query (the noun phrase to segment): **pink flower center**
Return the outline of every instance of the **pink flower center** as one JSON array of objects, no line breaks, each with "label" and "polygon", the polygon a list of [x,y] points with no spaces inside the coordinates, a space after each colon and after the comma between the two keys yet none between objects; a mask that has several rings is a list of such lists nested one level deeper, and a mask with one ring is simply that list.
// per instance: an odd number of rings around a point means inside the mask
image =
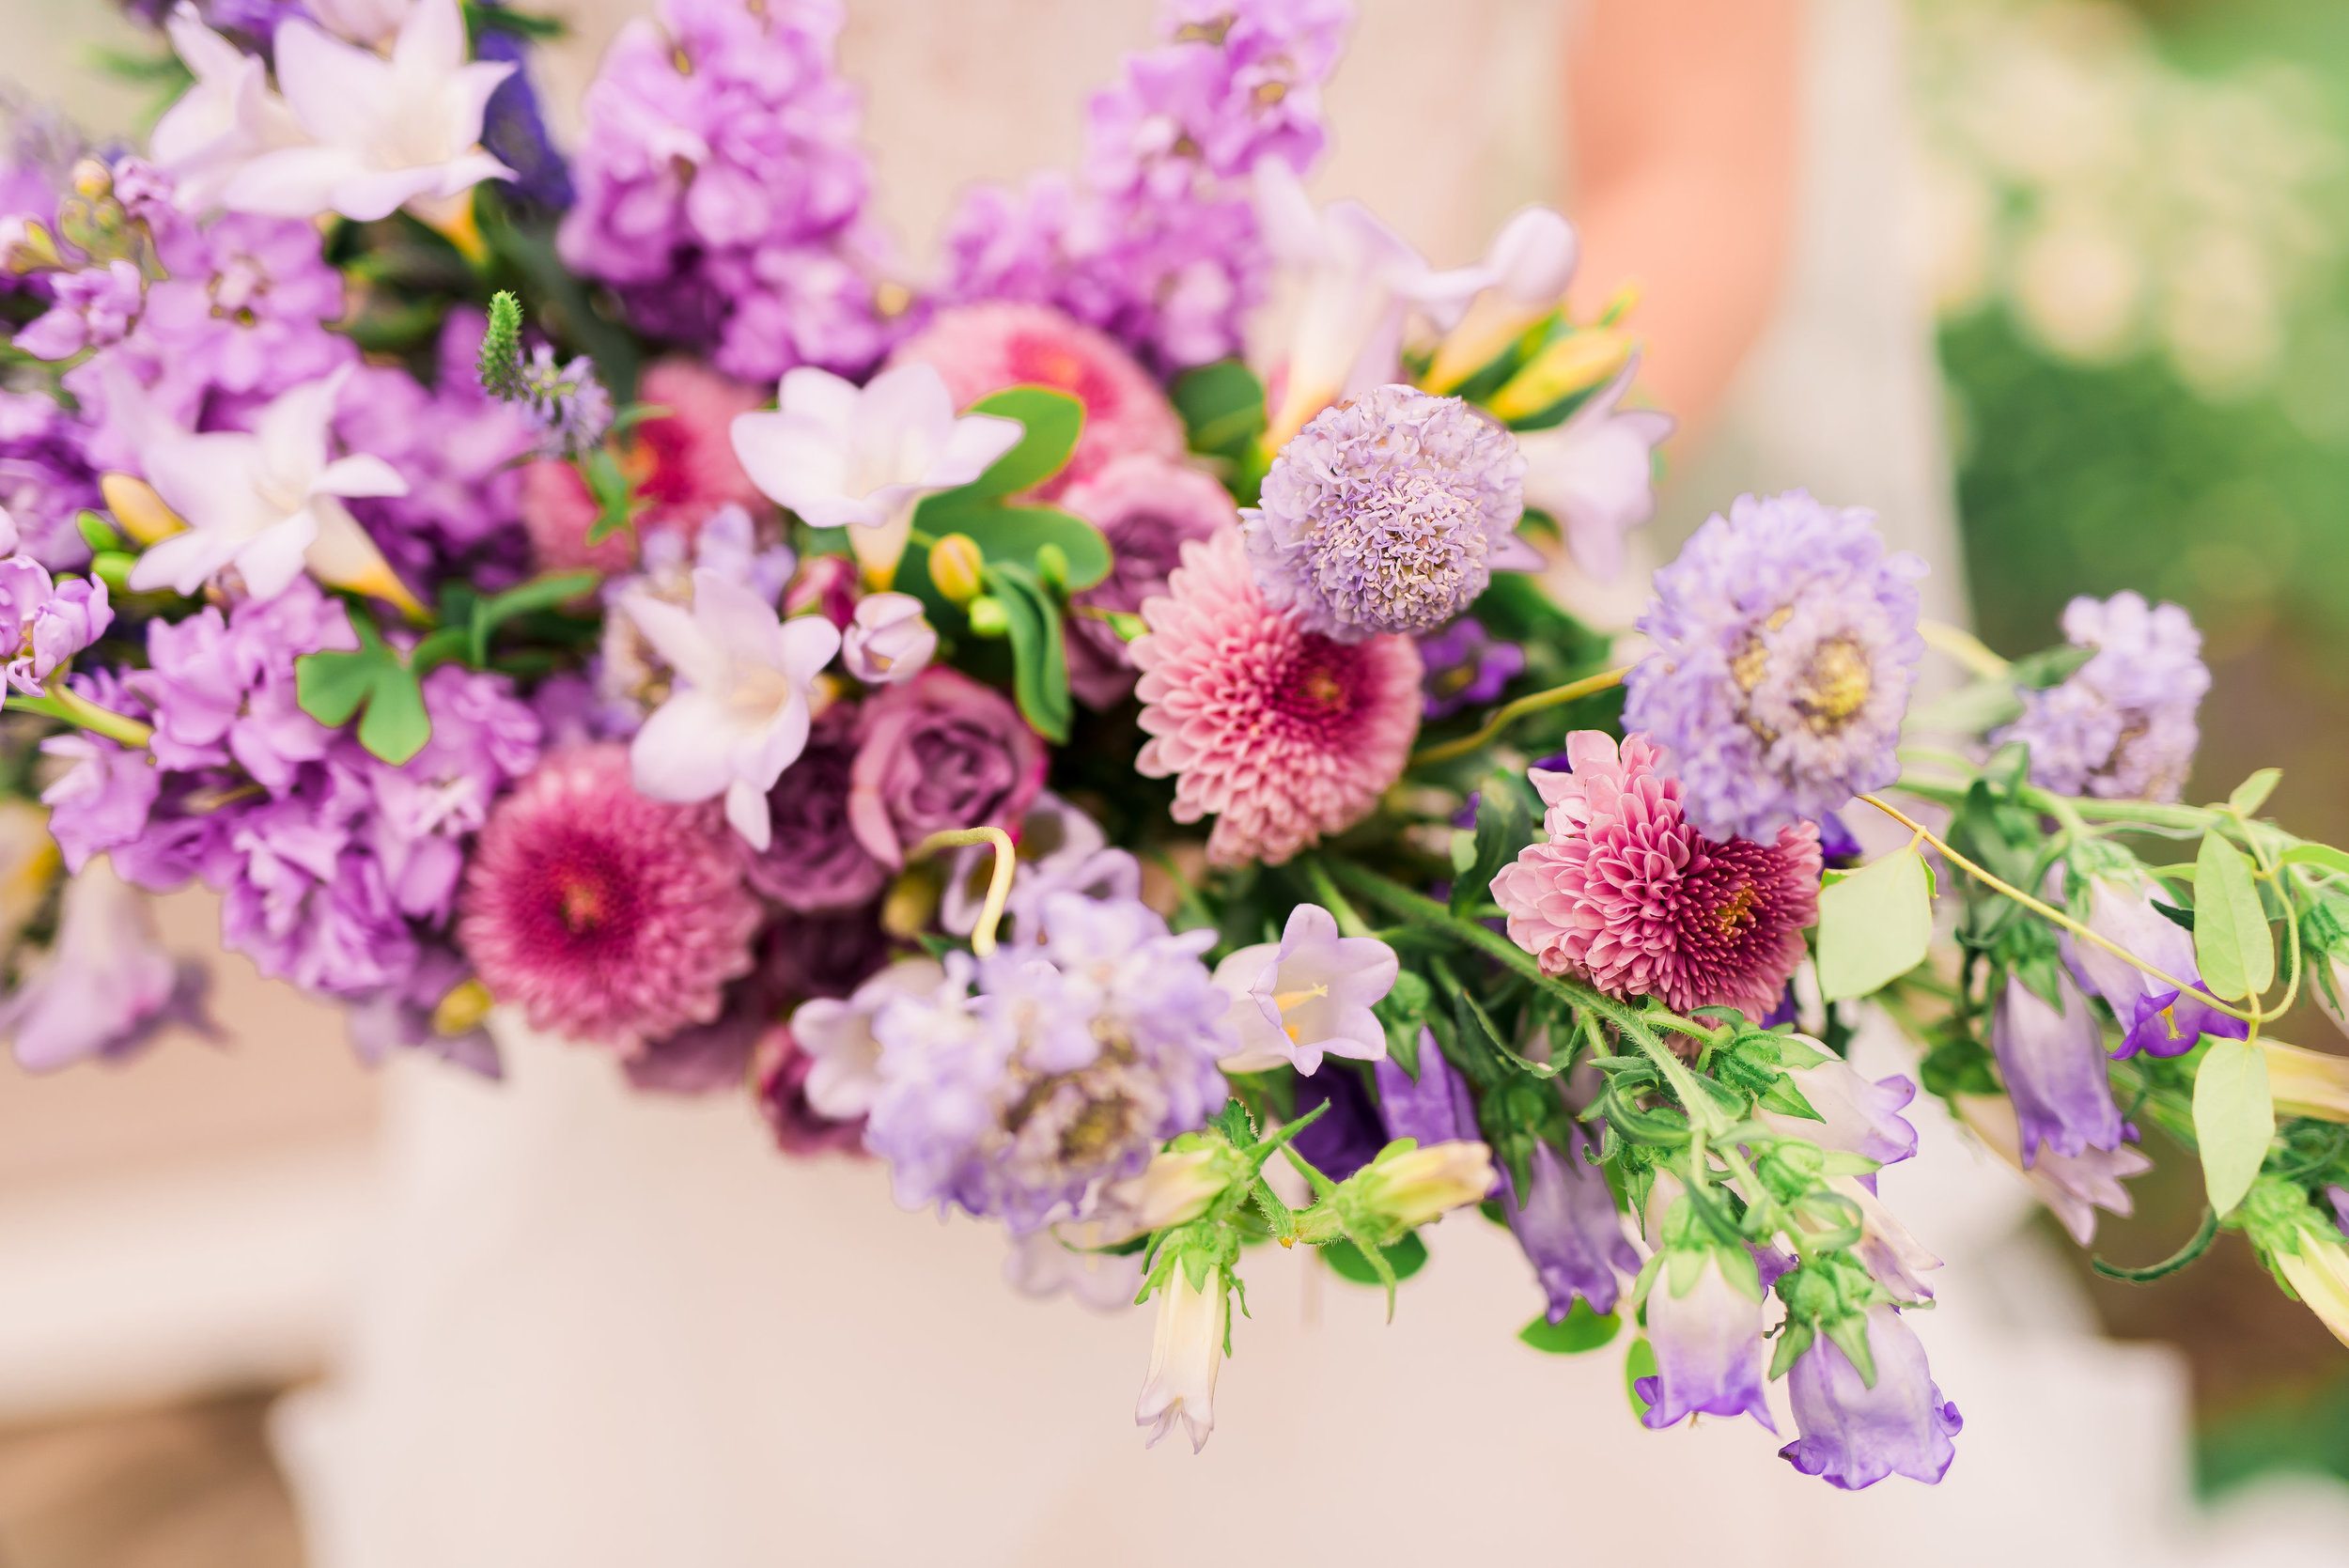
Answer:
[{"label": "pink flower center", "polygon": [[592,960],[624,951],[637,928],[637,897],[629,878],[604,845],[576,837],[551,855],[541,870],[540,894],[532,901],[538,913],[535,937],[543,953]]}]

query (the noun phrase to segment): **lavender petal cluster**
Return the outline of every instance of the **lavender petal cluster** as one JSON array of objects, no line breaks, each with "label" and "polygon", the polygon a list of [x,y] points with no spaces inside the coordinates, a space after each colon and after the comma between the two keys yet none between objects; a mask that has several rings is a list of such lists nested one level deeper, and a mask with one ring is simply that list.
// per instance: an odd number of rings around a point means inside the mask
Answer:
[{"label": "lavender petal cluster", "polygon": [[1250,174],[1264,158],[1278,158],[1302,175],[1318,157],[1326,139],[1318,89],[1334,64],[1352,8],[1346,0],[1171,0],[1161,8],[1159,47],[1128,57],[1121,81],[1091,101],[1081,177],[1040,176],[1020,192],[985,186],[968,194],[948,229],[945,300],[1017,299],[1051,303],[1118,339],[1147,363],[1161,370],[1206,363],[1238,350],[1244,314],[1264,297],[1267,257],[1249,194]]},{"label": "lavender petal cluster", "polygon": [[59,667],[104,634],[114,618],[103,582],[72,578],[59,582],[34,558],[19,551],[13,520],[0,510],[0,549],[11,551],[0,560],[0,670],[8,687],[32,697],[45,695],[45,683]]},{"label": "lavender petal cluster", "polygon": [[1515,528],[1523,511],[1524,459],[1509,432],[1456,397],[1438,397],[1405,385],[1388,385],[1322,411],[1279,454],[1264,481],[1260,507],[1241,512],[1252,571],[1272,604],[1297,608],[1306,629],[1349,643],[1376,634],[1434,631],[1460,614],[1488,585],[1493,565],[1516,557]]},{"label": "lavender petal cluster", "polygon": [[2199,742],[2197,712],[2212,678],[2201,656],[2201,637],[2186,611],[2173,603],[2153,606],[2133,591],[2102,601],[2083,596],[2070,601],[2061,622],[2071,645],[2097,650],[2086,663],[2051,690],[2024,692],[2025,716],[1990,737],[1994,746],[2019,741],[2030,747],[2031,782],[2060,794],[2173,801],[2182,796]]},{"label": "lavender petal cluster", "polygon": [[601,443],[614,421],[612,401],[592,360],[582,355],[558,365],[551,345],[538,343],[519,371],[523,390],[521,404],[540,437],[539,457],[571,458]]},{"label": "lavender petal cluster", "polygon": [[1199,956],[1215,939],[1209,931],[1171,934],[1159,917],[1137,900],[1060,894],[1047,901],[1043,944],[1000,949],[984,961],[950,955],[947,984],[938,994],[893,999],[873,1018],[881,1086],[867,1126],[866,1147],[891,1163],[897,1200],[908,1207],[957,1205],[973,1214],[1001,1218],[1016,1234],[1084,1214],[1106,1183],[1138,1173],[1166,1139],[1201,1126],[1224,1099],[1225,1082],[1216,1063],[1236,1048],[1223,1016],[1229,1004]]},{"label": "lavender petal cluster", "polygon": [[1815,818],[1898,778],[1897,739],[1921,653],[1917,581],[1928,568],[1915,555],[1886,552],[1869,511],[1828,506],[1797,490],[1768,498],[1743,496],[1699,529],[1676,561],[1655,575],[1656,597],[1637,624],[1656,646],[1626,678],[1626,730],[1646,733],[1670,753],[1680,780],[1688,816],[1711,836],[1766,838],[1792,821]]},{"label": "lavender petal cluster", "polygon": [[585,100],[586,134],[571,164],[578,197],[557,235],[560,253],[573,272],[614,286],[641,331],[710,349],[717,367],[745,381],[771,381],[801,363],[851,373],[872,365],[887,349],[892,330],[877,304],[878,239],[863,218],[870,163],[856,145],[858,95],[834,70],[833,47],[843,18],[838,0],[664,0],[657,17],[630,23],[614,40]]}]

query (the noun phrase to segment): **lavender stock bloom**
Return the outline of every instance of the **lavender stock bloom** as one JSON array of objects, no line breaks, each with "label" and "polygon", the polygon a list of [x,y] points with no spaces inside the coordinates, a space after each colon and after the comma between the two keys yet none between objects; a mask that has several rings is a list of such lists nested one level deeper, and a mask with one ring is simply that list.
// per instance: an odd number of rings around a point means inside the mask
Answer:
[{"label": "lavender stock bloom", "polygon": [[2024,693],[2025,717],[1991,737],[1994,745],[2020,740],[2030,748],[2030,781],[2061,794],[2175,801],[2182,794],[2199,740],[2196,713],[2211,681],[2201,657],[2201,638],[2186,611],[2171,603],[2150,607],[2140,595],[2125,591],[2104,602],[2084,597],[2073,599],[2063,614],[2063,630],[2072,645],[2098,650],[2087,662],[2052,690]]},{"label": "lavender stock bloom", "polygon": [[1536,1141],[1532,1153],[1529,1189],[1520,1207],[1511,1179],[1503,1175],[1502,1209],[1547,1296],[1548,1321],[1563,1322],[1577,1295],[1588,1300],[1593,1312],[1603,1314],[1613,1311],[1621,1288],[1617,1274],[1636,1274],[1641,1264],[1625,1232],[1604,1173],[1585,1158],[1585,1141],[1579,1128],[1574,1129],[1563,1158],[1547,1140]]},{"label": "lavender stock bloom", "polygon": [[1991,1043],[2019,1122],[2019,1158],[2028,1171],[2042,1144],[2061,1156],[2076,1157],[2090,1149],[2110,1151],[2119,1147],[2124,1131],[2106,1071],[2101,1027],[2088,1001],[2065,973],[2056,975],[2057,1001],[2051,1005],[2017,975],[2009,976],[1991,1021]]},{"label": "lavender stock bloom", "polygon": [[0,390],[0,503],[15,520],[23,551],[51,569],[75,567],[89,560],[89,548],[73,522],[80,510],[103,505],[96,473],[84,452],[90,428],[45,394]]},{"label": "lavender stock bloom", "polygon": [[1627,676],[1626,731],[1644,731],[1674,758],[1688,815],[1710,835],[1764,838],[1787,822],[1817,817],[1896,779],[1899,730],[1923,645],[1917,629],[1923,563],[1911,554],[1886,554],[1870,512],[1828,506],[1798,490],[1769,498],[1743,496],[1699,529],[1676,561],[1655,576],[1656,598],[1637,624],[1657,646]]},{"label": "lavender stock bloom", "polygon": [[[56,584],[43,567],[25,555],[15,554],[0,560],[0,629],[7,633],[5,674],[8,686],[29,696],[45,695],[45,682],[57,668],[104,634],[113,619],[104,582],[76,579]],[[0,512],[0,524],[12,536],[13,524]]]},{"label": "lavender stock bloom", "polygon": [[2211,1005],[2200,975],[2192,935],[2158,912],[2143,879],[2124,880],[2099,875],[2088,877],[2089,910],[2084,924],[2098,936],[2138,955],[2193,987],[2183,993],[2155,980],[2132,964],[2093,943],[2062,938],[2064,957],[2086,989],[2109,1004],[2125,1035],[2116,1057],[2125,1058],[2140,1051],[2158,1057],[2175,1057],[2192,1048],[2203,1035],[2243,1039],[2248,1025]]},{"label": "lavender stock bloom", "polygon": [[1939,1482],[1954,1456],[1952,1438],[1964,1426],[1956,1405],[1944,1402],[1932,1378],[1923,1347],[1895,1308],[1881,1303],[1867,1310],[1867,1337],[1875,1370],[1875,1386],[1869,1388],[1845,1354],[1825,1333],[1818,1334],[1796,1362],[1788,1380],[1799,1437],[1779,1452],[1801,1473],[1821,1477],[1839,1489],[1859,1490],[1895,1473],[1930,1484]]},{"label": "lavender stock bloom", "polygon": [[1464,615],[1438,631],[1417,638],[1424,671],[1424,718],[1431,722],[1498,700],[1509,681],[1524,671],[1526,655],[1517,644],[1495,641],[1480,622]]}]

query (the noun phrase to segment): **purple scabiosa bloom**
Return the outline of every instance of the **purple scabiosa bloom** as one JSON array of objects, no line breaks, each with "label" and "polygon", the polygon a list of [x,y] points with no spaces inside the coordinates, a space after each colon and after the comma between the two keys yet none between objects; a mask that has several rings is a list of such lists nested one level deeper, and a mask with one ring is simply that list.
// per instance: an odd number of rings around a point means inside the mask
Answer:
[{"label": "purple scabiosa bloom", "polygon": [[1308,1076],[1318,1070],[1325,1054],[1376,1061],[1387,1054],[1386,1032],[1371,1009],[1394,987],[1400,962],[1389,945],[1373,937],[1341,937],[1335,916],[1316,904],[1299,904],[1293,908],[1280,940],[1241,947],[1223,959],[1215,971],[1215,984],[1232,1000],[1229,1017],[1238,1043],[1236,1054],[1224,1062],[1225,1071],[1261,1071],[1286,1064]]},{"label": "purple scabiosa bloom", "polygon": [[1509,681],[1524,671],[1526,660],[1521,646],[1494,640],[1479,621],[1464,615],[1438,631],[1417,638],[1423,667],[1424,718],[1432,722],[1466,709],[1497,701]]},{"label": "purple scabiosa bloom", "polygon": [[1586,1140],[1577,1126],[1563,1156],[1546,1140],[1536,1141],[1532,1151],[1529,1189],[1520,1207],[1510,1177],[1503,1175],[1502,1209],[1548,1298],[1548,1320],[1563,1323],[1578,1295],[1588,1300],[1593,1312],[1603,1314],[1613,1311],[1621,1285],[1617,1276],[1637,1274],[1641,1259],[1626,1234],[1604,1172],[1585,1157]]},{"label": "purple scabiosa bloom", "polygon": [[2008,977],[1995,1010],[1990,1040],[2019,1122],[2019,1159],[2028,1171],[2042,1145],[2061,1156],[2077,1157],[2091,1149],[2111,1151],[2121,1146],[2123,1129],[2106,1070],[2101,1025],[2087,1001],[2066,972],[2055,974],[2056,1000],[2052,1004],[2017,975]]},{"label": "purple scabiosa bloom", "polygon": [[1132,691],[1137,674],[1127,640],[1100,613],[1137,614],[1145,599],[1166,593],[1184,543],[1206,540],[1238,520],[1234,503],[1222,485],[1198,468],[1145,452],[1115,458],[1063,492],[1057,504],[1099,528],[1112,549],[1112,573],[1097,585],[1072,596],[1066,642],[1071,689],[1079,700],[1098,710],[1112,707]]},{"label": "purple scabiosa bloom", "polygon": [[1140,1172],[1165,1139],[1200,1127],[1226,1095],[1217,1063],[1233,1048],[1224,999],[1197,955],[1214,941],[1210,931],[1170,934],[1162,919],[1137,901],[1094,901],[1061,893],[1045,904],[1046,940],[1037,947],[1001,948],[985,961],[950,955],[947,984],[931,997],[891,1000],[873,1017],[881,1085],[867,1125],[866,1146],[891,1163],[897,1200],[907,1207],[958,1205],[974,1214],[999,1216],[1016,1234],[1084,1214],[1104,1184]]},{"label": "purple scabiosa bloom", "polygon": [[118,1060],[144,1048],[167,1024],[179,1023],[213,1038],[219,1033],[203,1008],[210,973],[199,961],[175,959],[159,945],[145,894],[123,881],[103,860],[86,864],[65,887],[57,935],[45,962],[0,1003],[0,1032],[11,1036],[16,1062],[29,1072],[52,1071],[92,1057]]},{"label": "purple scabiosa bloom", "polygon": [[1377,1111],[1357,1070],[1325,1062],[1320,1070],[1296,1079],[1296,1112],[1300,1118],[1325,1103],[1330,1107],[1316,1121],[1296,1136],[1293,1145],[1303,1158],[1333,1180],[1344,1181],[1371,1161],[1388,1141]]},{"label": "purple scabiosa bloom", "polygon": [[1828,1334],[1818,1334],[1795,1363],[1788,1381],[1799,1437],[1780,1452],[1799,1472],[1821,1477],[1840,1489],[1859,1490],[1895,1473],[1930,1484],[1939,1482],[1954,1456],[1953,1437],[1963,1427],[1962,1416],[1933,1383],[1924,1349],[1895,1307],[1882,1303],[1867,1309],[1867,1337],[1876,1374],[1873,1388]]},{"label": "purple scabiosa bloom", "polygon": [[1726,517],[1715,515],[1655,579],[1656,597],[1637,624],[1657,646],[1628,675],[1625,728],[1646,733],[1674,757],[1689,817],[1710,834],[1758,837],[1797,819],[1813,819],[1898,778],[1897,741],[1923,644],[1917,629],[1923,562],[1906,552],[1888,555],[1867,510],[1828,507],[1799,489],[1769,498],[1738,497]]},{"label": "purple scabiosa bloom", "polygon": [[1825,1148],[1856,1154],[1887,1165],[1908,1159],[1918,1152],[1916,1127],[1897,1113],[1914,1099],[1918,1087],[1909,1079],[1896,1075],[1870,1081],[1839,1058],[1829,1055],[1816,1065],[1790,1070],[1791,1082],[1822,1119],[1814,1121],[1766,1109],[1758,1112],[1763,1121],[1782,1136],[1809,1141]]},{"label": "purple scabiosa bloom", "polygon": [[2185,982],[2192,988],[2181,993],[2094,943],[2061,938],[2063,956],[2087,991],[2109,1004],[2125,1035],[2114,1057],[2124,1058],[2139,1052],[2171,1058],[2191,1049],[2203,1035],[2241,1039],[2248,1033],[2247,1022],[2218,1010],[2200,976],[2192,934],[2157,912],[2148,879],[2091,875],[2088,878],[2088,909],[2084,923],[2090,930]]},{"label": "purple scabiosa bloom", "polygon": [[1775,1433],[1764,1389],[1763,1302],[1755,1263],[1746,1251],[1730,1252],[1714,1247],[1673,1247],[1669,1250],[1645,1299],[1647,1331],[1658,1365],[1656,1376],[1637,1380],[1634,1390],[1650,1405],[1641,1420],[1650,1430],[1662,1430],[1693,1414],[1750,1417]]},{"label": "purple scabiosa bloom", "polygon": [[1323,410],[1279,453],[1263,483],[1260,507],[1242,511],[1251,567],[1270,604],[1297,609],[1305,629],[1348,643],[1379,633],[1432,631],[1458,615],[1486,589],[1494,566],[1536,565],[1539,558],[1514,533],[1522,512],[1523,459],[1509,431],[1458,398],[1436,397],[1408,386],[1389,385]]},{"label": "purple scabiosa bloom", "polygon": [[858,97],[832,66],[843,8],[833,0],[755,6],[747,0],[663,0],[655,18],[633,21],[614,40],[585,98],[586,132],[570,167],[578,197],[558,233],[558,249],[575,272],[616,287],[641,329],[713,349],[719,369],[748,381],[770,381],[801,363],[859,372],[886,350],[891,326],[875,307],[875,237],[862,220],[870,167],[856,144]]},{"label": "purple scabiosa bloom", "polygon": [[2001,1158],[2020,1169],[2036,1195],[2083,1249],[2092,1242],[2096,1228],[2095,1209],[2101,1208],[2125,1218],[2134,1207],[2122,1180],[2151,1171],[2154,1163],[2137,1148],[2125,1142],[2109,1151],[2091,1147],[2069,1157],[2042,1144],[2033,1162],[2025,1168],[2021,1156],[2019,1121],[2015,1105],[2003,1096],[1962,1095],[1956,1103],[1966,1124]]},{"label": "purple scabiosa bloom", "polygon": [[861,843],[848,816],[850,777],[857,752],[857,713],[852,704],[836,703],[814,722],[801,756],[781,775],[768,796],[771,839],[764,851],[739,846],[745,877],[754,889],[789,909],[805,912],[858,907],[872,901],[887,880],[888,869]]},{"label": "purple scabiosa bloom", "polygon": [[210,606],[179,622],[150,621],[148,629],[148,669],[128,676],[124,684],[152,709],[155,731],[149,746],[159,768],[181,771],[235,764],[273,795],[291,789],[300,767],[324,758],[336,737],[299,706],[294,665],[298,657],[313,651],[355,649],[359,644],[341,602],[328,598],[307,577],[298,577],[274,598],[239,602],[226,615]]},{"label": "purple scabiosa bloom", "polygon": [[2197,710],[2211,680],[2201,656],[2201,637],[2185,610],[2173,604],[2150,605],[2135,592],[2123,592],[2106,601],[2077,597],[2066,608],[2061,625],[2070,644],[2097,650],[2087,662],[2050,691],[2024,692],[2025,716],[1989,737],[1995,746],[2020,740],[2030,748],[2030,782],[2061,794],[2168,801],[2180,799],[2199,740]]},{"label": "purple scabiosa bloom", "polygon": [[1478,1141],[1481,1137],[1470,1087],[1446,1060],[1432,1031],[1423,1025],[1417,1049],[1418,1073],[1415,1079],[1390,1057],[1381,1057],[1374,1062],[1374,1075],[1382,1114],[1390,1139],[1411,1138],[1423,1147],[1452,1141]]}]

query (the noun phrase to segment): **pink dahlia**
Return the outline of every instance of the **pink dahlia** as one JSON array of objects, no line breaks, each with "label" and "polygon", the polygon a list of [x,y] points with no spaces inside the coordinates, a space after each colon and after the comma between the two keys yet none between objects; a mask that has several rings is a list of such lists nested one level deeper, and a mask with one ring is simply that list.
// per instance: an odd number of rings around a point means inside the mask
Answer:
[{"label": "pink dahlia", "polygon": [[1012,302],[996,302],[948,308],[894,352],[892,364],[929,363],[941,372],[959,409],[999,390],[1018,385],[1040,385],[1070,393],[1084,405],[1084,427],[1068,464],[1037,492],[1049,498],[1122,457],[1142,453],[1178,459],[1188,448],[1184,425],[1150,376],[1114,340],[1047,305]]},{"label": "pink dahlia", "polygon": [[1145,600],[1141,612],[1149,630],[1129,646],[1140,675],[1141,727],[1150,735],[1135,764],[1145,776],[1178,775],[1174,819],[1187,822],[1218,814],[1207,853],[1214,863],[1236,866],[1255,858],[1275,864],[1363,817],[1404,768],[1420,722],[1422,662],[1411,638],[1397,633],[1346,644],[1302,629],[1296,613],[1270,608],[1252,577],[1239,531],[1226,528],[1206,541],[1185,544],[1166,595]]},{"label": "pink dahlia", "polygon": [[651,802],[633,792],[626,747],[601,744],[551,754],[490,813],[467,875],[460,908],[459,941],[493,997],[523,1006],[531,1027],[637,1050],[645,1041],[719,1017],[725,982],[748,972],[761,908],[743,885],[727,831],[708,808]]},{"label": "pink dahlia", "polygon": [[1659,772],[1663,753],[1643,735],[1629,736],[1620,747],[1603,731],[1577,731],[1567,738],[1568,772],[1533,769],[1530,776],[1546,802],[1548,843],[1531,846],[1491,883],[1512,939],[1536,956],[1546,973],[1579,975],[1610,996],[1647,995],[1679,1010],[1728,1005],[1757,1020],[1771,1013],[1806,950],[1800,933],[1815,921],[1821,860],[1816,825],[1805,820],[1781,829],[1774,846],[1739,838],[1707,840],[1684,816],[1681,781]]}]

